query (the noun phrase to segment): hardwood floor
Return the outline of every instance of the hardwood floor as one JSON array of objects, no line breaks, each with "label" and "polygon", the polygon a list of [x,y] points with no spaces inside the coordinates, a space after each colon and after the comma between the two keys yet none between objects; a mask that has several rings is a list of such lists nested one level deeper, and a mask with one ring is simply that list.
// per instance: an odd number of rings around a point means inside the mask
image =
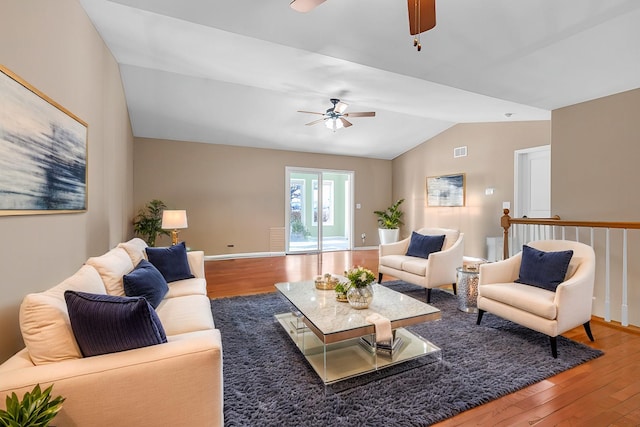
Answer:
[{"label": "hardwood floor", "polygon": [[[640,328],[624,328],[594,317],[592,321],[592,330],[596,341],[591,343],[581,327],[566,332],[566,337],[604,351],[606,355],[521,390],[465,412],[435,425],[441,427],[450,426],[640,426]],[[378,250],[360,250],[317,254],[207,261],[205,267],[209,297],[215,298],[273,292],[275,282],[307,280],[327,272],[339,274],[351,266],[360,265],[370,269],[377,275]],[[384,281],[393,279],[385,276]]]}]

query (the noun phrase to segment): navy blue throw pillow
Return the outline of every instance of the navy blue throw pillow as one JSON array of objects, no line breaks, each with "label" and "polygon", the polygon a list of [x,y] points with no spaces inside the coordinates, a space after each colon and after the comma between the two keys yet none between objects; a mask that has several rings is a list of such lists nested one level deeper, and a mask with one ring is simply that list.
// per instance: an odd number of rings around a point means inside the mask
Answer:
[{"label": "navy blue throw pillow", "polygon": [[146,247],[146,251],[148,259],[160,272],[164,277],[167,282],[171,282],[186,279],[193,278],[188,262],[185,243],[181,242],[169,247],[160,248]]},{"label": "navy blue throw pillow", "polygon": [[441,251],[445,239],[445,235],[422,235],[414,231],[412,234],[408,249],[406,255],[409,256],[419,257],[428,259],[428,258],[431,253]]},{"label": "navy blue throw pillow", "polygon": [[519,277],[515,282],[538,287],[555,292],[558,285],[564,281],[570,261],[573,255],[573,250],[550,252],[541,251],[524,244],[522,254],[522,259],[519,273]]},{"label": "navy blue throw pillow", "polygon": [[166,281],[164,277],[149,261],[142,259],[133,271],[128,274],[123,276],[124,289],[126,296],[134,297],[137,296],[145,297],[150,304],[156,309],[169,289]]},{"label": "navy blue throw pillow", "polygon": [[84,357],[117,352],[154,345],[167,342],[165,332],[155,311],[144,297],[127,297],[99,294],[93,294],[67,290],[64,294],[72,329],[79,347]]}]

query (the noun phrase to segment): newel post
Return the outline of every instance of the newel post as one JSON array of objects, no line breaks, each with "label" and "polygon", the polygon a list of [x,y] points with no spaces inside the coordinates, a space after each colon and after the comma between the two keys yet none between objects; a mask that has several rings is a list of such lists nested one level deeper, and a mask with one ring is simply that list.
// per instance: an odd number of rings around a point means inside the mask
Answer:
[{"label": "newel post", "polygon": [[509,209],[505,208],[503,211],[503,215],[500,222],[501,226],[504,230],[503,237],[503,259],[507,259],[509,256],[509,242],[508,238],[510,225],[510,221],[511,217],[509,215]]}]

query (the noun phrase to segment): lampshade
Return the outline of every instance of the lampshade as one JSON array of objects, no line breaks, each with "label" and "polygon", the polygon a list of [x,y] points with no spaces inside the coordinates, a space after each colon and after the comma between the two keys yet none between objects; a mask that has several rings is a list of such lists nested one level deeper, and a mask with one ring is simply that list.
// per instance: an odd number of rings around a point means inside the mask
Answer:
[{"label": "lampshade", "polygon": [[162,217],[162,223],[161,227],[164,229],[183,229],[188,227],[187,219],[186,210],[164,210]]}]

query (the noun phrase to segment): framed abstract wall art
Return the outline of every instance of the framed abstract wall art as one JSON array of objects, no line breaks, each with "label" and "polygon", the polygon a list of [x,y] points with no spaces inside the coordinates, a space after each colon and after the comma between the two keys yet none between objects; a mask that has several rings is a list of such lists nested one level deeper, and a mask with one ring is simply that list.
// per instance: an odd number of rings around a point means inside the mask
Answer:
[{"label": "framed abstract wall art", "polygon": [[87,208],[87,145],[88,127],[86,123],[0,64],[0,216],[86,212]]},{"label": "framed abstract wall art", "polygon": [[465,174],[455,174],[453,175],[448,175],[431,177],[427,177],[426,187],[427,193],[427,205],[431,207],[460,207],[465,206]]}]

